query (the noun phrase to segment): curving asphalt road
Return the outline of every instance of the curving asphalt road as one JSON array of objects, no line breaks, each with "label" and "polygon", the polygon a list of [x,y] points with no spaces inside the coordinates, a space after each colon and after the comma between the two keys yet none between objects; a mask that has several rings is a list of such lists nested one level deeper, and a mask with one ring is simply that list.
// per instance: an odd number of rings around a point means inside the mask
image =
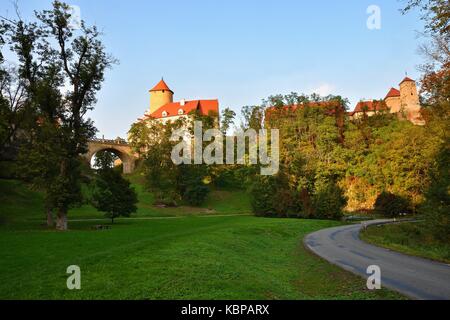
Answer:
[{"label": "curving asphalt road", "polygon": [[393,222],[390,220],[373,220],[358,224],[324,229],[307,235],[304,239],[305,246],[316,254],[330,262],[367,279],[366,269],[370,265],[379,265],[381,272],[381,285],[397,291],[412,298],[419,299],[446,300],[450,299],[450,265],[416,257],[410,256],[368,244],[359,239],[359,232],[364,225],[379,224]]}]

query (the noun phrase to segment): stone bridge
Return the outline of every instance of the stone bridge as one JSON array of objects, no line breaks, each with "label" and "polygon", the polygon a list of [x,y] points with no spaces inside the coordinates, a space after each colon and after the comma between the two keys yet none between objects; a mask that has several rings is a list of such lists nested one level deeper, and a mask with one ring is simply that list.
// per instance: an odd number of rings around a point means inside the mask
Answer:
[{"label": "stone bridge", "polygon": [[90,163],[93,156],[98,152],[104,150],[110,151],[119,157],[122,162],[123,166],[123,173],[127,174],[132,173],[135,167],[135,162],[138,157],[132,150],[128,143],[124,139],[118,138],[114,140],[96,138],[88,141],[88,152],[82,156]]}]

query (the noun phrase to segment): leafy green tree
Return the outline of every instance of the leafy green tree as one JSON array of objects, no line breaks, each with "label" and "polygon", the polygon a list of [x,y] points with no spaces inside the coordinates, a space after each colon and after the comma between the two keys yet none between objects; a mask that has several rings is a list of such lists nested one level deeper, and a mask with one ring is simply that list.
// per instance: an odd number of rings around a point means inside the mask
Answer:
[{"label": "leafy green tree", "polygon": [[251,204],[253,211],[256,215],[263,216],[292,217],[306,217],[307,213],[303,209],[300,194],[296,191],[290,188],[289,189],[287,177],[282,174],[283,173],[273,176],[262,176],[258,175],[253,178],[253,183],[250,188]]},{"label": "leafy green tree", "polygon": [[[87,141],[96,133],[92,121],[86,118],[86,113],[93,108],[96,101],[96,93],[100,90],[106,70],[116,61],[106,53],[100,38],[100,34],[96,27],[89,27],[82,21],[80,30],[74,30],[70,25],[71,13],[69,5],[55,0],[52,9],[36,12],[37,22],[29,23],[20,20],[2,20],[5,40],[13,49],[19,62],[18,73],[20,83],[24,84],[27,95],[26,105],[31,106],[36,117],[27,133],[29,142],[25,147],[31,150],[24,153],[37,156],[22,162],[23,166],[29,165],[28,172],[37,171],[46,173],[38,176],[38,180],[46,179],[44,186],[48,195],[48,207],[55,211],[57,216],[56,228],[60,230],[67,230],[67,210],[78,203],[81,197],[80,178],[80,155],[87,151]],[[43,152],[51,153],[53,162],[42,162]],[[70,89],[63,93],[60,91],[63,83],[70,83]],[[47,123],[48,130],[41,136],[41,123]],[[49,168],[50,164],[56,169]],[[44,139],[49,135],[49,139]]]},{"label": "leafy green tree", "polygon": [[448,0],[406,0],[408,1],[406,5],[403,9],[403,13],[406,13],[415,8],[419,8],[422,13],[422,18],[426,23],[426,30],[429,32],[438,32],[441,34],[445,34],[448,38],[450,35],[450,9],[449,5]]},{"label": "leafy green tree", "polygon": [[226,108],[222,110],[221,119],[221,124],[220,128],[223,135],[226,135],[233,122],[236,115],[236,113],[232,110],[230,108]]},{"label": "leafy green tree", "polygon": [[419,212],[424,216],[426,221],[425,226],[435,238],[447,244],[450,240],[450,171],[449,167],[450,159],[450,141],[447,141],[447,145],[443,148],[437,157],[436,160],[438,164],[437,168],[432,172],[431,177],[432,182],[425,194],[425,203],[420,207]]},{"label": "leafy green tree", "polygon": [[140,121],[133,123],[128,133],[128,138],[130,145],[137,154],[141,155],[145,155],[148,149],[152,144],[157,142],[156,140],[158,136],[158,130],[161,128],[154,119],[150,119],[146,121],[148,122]]},{"label": "leafy green tree", "polygon": [[292,93],[288,95],[278,95],[272,96],[265,100],[266,108],[265,124],[268,129],[277,128],[280,132],[280,171],[286,176],[288,188],[296,195],[301,203],[298,207],[303,211],[297,214],[304,217],[314,217],[313,196],[317,186],[328,181],[337,181],[345,176],[350,154],[345,148],[344,143],[345,118],[342,118],[347,103],[345,99],[335,96],[321,97],[317,95],[308,96]]},{"label": "leafy green tree", "polygon": [[100,211],[105,212],[105,216],[111,219],[111,223],[114,223],[114,218],[121,216],[129,217],[131,213],[136,212],[137,208],[136,205],[138,201],[136,192],[133,187],[130,186],[130,182],[122,177],[120,173],[107,166],[98,170],[97,176],[94,181],[92,196],[92,205]]},{"label": "leafy green tree", "polygon": [[157,204],[170,205],[177,205],[181,199],[192,205],[199,205],[204,201],[210,190],[206,182],[211,180],[210,175],[211,166],[204,164],[182,164],[178,165],[174,164],[171,157],[173,148],[181,141],[171,141],[172,131],[180,129],[184,129],[188,135],[193,133],[192,120],[201,121],[203,125],[202,130],[204,131],[210,128],[217,128],[216,114],[203,115],[195,111],[189,114],[189,121],[186,119],[179,119],[175,121],[169,121],[164,124],[155,119],[151,119],[133,124],[129,132],[129,140],[135,151],[139,150],[143,159],[143,168],[146,180],[146,187],[155,194],[155,201]]},{"label": "leafy green tree", "polygon": [[7,153],[10,153],[12,148],[17,146],[19,138],[18,132],[25,127],[25,125],[29,119],[33,116],[32,111],[27,103],[26,94],[24,84],[20,82],[17,74],[18,70],[12,67],[6,68],[0,67],[0,149],[0,159],[5,158]]},{"label": "leafy green tree", "polygon": [[422,113],[426,121],[426,132],[439,142],[438,151],[432,159],[435,165],[428,169],[430,181],[429,186],[425,193],[425,201],[419,209],[420,213],[424,215],[426,222],[425,229],[438,240],[446,242],[450,241],[449,190],[449,170],[450,114],[450,21],[450,8],[447,0],[409,0],[407,5],[404,9],[405,13],[417,7],[421,10],[425,25],[425,35],[429,37],[430,42],[420,47],[421,52],[425,59],[425,63],[421,67],[424,73],[421,82],[421,90],[425,107]]},{"label": "leafy green tree", "polygon": [[180,194],[182,199],[191,205],[198,205],[202,204],[208,195],[210,191],[210,189],[207,184],[207,179],[208,173],[207,166],[202,164],[198,165],[191,165],[181,164],[178,169],[177,185],[177,189]]},{"label": "leafy green tree", "polygon": [[171,153],[173,148],[178,142],[170,141],[172,131],[180,128],[184,125],[184,121],[170,122],[165,125],[157,121],[151,120],[144,125],[148,126],[151,133],[143,143],[145,149],[143,165],[146,181],[146,187],[155,194],[155,200],[157,204],[176,205],[181,198],[177,190],[177,181],[179,166],[175,165],[171,158]]},{"label": "leafy green tree", "polygon": [[402,214],[410,213],[410,205],[407,199],[398,195],[389,192],[383,191],[377,198],[374,205],[374,210],[378,213],[390,217],[396,217]]},{"label": "leafy green tree", "polygon": [[440,146],[439,139],[428,132],[426,128],[413,125],[405,121],[394,121],[389,125],[373,131],[375,142],[371,147],[368,153],[357,166],[359,173],[380,190],[387,190],[407,198],[411,201],[414,209],[423,199],[423,195],[430,183],[429,174],[435,165],[434,158],[438,153]]},{"label": "leafy green tree", "polygon": [[241,111],[243,117],[243,121],[241,124],[241,128],[244,130],[251,128],[257,130],[261,129],[263,127],[264,113],[264,107],[262,106],[244,106]]},{"label": "leafy green tree", "polygon": [[103,169],[103,170],[114,167],[114,163],[119,157],[112,152],[111,152],[107,150],[102,150],[98,152],[95,155],[94,167],[99,169]]},{"label": "leafy green tree", "polygon": [[313,198],[314,217],[324,219],[338,219],[342,217],[343,213],[343,209],[347,202],[347,200],[342,189],[334,182],[329,182],[322,185],[318,186],[314,193]]}]

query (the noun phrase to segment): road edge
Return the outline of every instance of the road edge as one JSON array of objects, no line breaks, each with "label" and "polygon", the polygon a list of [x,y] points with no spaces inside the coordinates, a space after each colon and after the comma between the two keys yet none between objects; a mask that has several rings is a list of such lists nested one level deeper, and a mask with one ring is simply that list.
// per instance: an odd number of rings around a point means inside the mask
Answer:
[{"label": "road edge", "polygon": [[[317,257],[343,270],[359,277],[366,280],[366,277],[359,273],[355,272],[351,269],[340,265],[320,255],[313,250],[306,242],[307,237],[319,231],[327,229],[336,228],[335,226],[330,228],[326,228],[314,231],[304,236],[302,240],[303,247],[308,251],[313,254]],[[382,285],[386,288],[397,293],[402,295],[406,298],[410,300],[419,300],[418,298],[408,294],[399,291],[395,288],[388,285]],[[384,221],[374,222],[369,225],[373,226],[385,224],[395,223],[399,223],[401,221],[397,221],[393,219],[389,221]],[[359,237],[360,229],[358,232],[358,239],[363,242],[376,247],[386,250],[393,251],[388,249],[371,244],[364,241]],[[371,220],[363,221],[353,224],[362,224],[365,222],[370,222]]]}]

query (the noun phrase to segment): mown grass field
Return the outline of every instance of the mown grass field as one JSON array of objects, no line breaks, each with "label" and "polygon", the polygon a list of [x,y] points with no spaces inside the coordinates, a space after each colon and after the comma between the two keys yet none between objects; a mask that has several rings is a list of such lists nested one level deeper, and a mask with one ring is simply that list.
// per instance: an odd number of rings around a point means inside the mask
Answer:
[{"label": "mown grass field", "polygon": [[450,243],[446,243],[438,242],[426,232],[426,228],[421,227],[421,222],[416,223],[407,223],[384,225],[367,228],[364,232],[361,233],[361,238],[370,243],[407,254],[435,260],[447,263],[450,263]]},{"label": "mown grass field", "polygon": [[[214,191],[203,208],[175,208],[154,208],[150,201],[152,197],[137,185],[140,200],[138,217],[162,217],[157,219],[119,219],[109,230],[95,231],[90,227],[99,221],[70,221],[68,232],[57,232],[46,228],[43,224],[42,198],[40,194],[28,190],[23,184],[16,181],[0,180],[0,299],[255,299],[398,299],[402,296],[384,289],[372,291],[366,289],[364,280],[338,268],[309,253],[302,245],[303,236],[310,232],[340,224],[333,221],[258,218],[251,216],[213,216],[220,214],[233,214],[249,210],[247,197],[244,192]],[[66,285],[66,268],[70,265],[78,265],[81,269],[81,290],[67,290]],[[93,218],[103,216],[90,206],[70,211],[69,217]]]}]

